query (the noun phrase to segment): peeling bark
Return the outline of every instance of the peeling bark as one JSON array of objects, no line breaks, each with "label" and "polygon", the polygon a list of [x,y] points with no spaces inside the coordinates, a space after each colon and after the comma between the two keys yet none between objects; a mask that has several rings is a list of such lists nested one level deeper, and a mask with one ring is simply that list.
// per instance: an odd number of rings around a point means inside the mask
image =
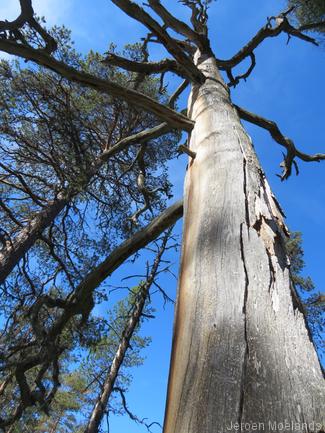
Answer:
[{"label": "peeling bark", "polygon": [[189,114],[195,125],[190,138],[190,148],[197,156],[189,165],[185,184],[184,227],[182,256],[165,420],[164,433],[209,433],[254,430],[253,423],[257,423],[259,432],[281,431],[281,423],[289,423],[285,431],[304,432],[324,430],[325,418],[323,410],[325,399],[324,381],[316,352],[307,332],[303,315],[294,307],[290,289],[289,263],[286,256],[284,242],[287,233],[283,213],[272,193],[257,159],[250,139],[242,127],[236,110],[230,100],[228,90],[219,74],[214,57],[197,56],[199,67],[207,77],[204,85],[193,85],[189,103]]}]

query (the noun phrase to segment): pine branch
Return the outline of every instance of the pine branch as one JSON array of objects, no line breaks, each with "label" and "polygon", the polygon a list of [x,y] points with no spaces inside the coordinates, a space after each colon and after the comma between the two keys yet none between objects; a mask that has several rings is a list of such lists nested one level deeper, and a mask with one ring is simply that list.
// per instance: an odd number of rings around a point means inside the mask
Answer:
[{"label": "pine branch", "polygon": [[[58,216],[61,212],[79,192],[84,190],[94,176],[98,173],[100,169],[111,157],[124,150],[131,145],[149,141],[169,132],[171,129],[167,123],[163,123],[154,127],[125,138],[121,140],[100,155],[93,163],[87,175],[78,186],[78,188],[72,187],[58,194],[57,198],[49,204],[41,211],[35,215],[10,243],[0,250],[0,284],[2,284],[21,259],[40,237],[44,231]],[[0,207],[5,206],[0,200]]]},{"label": "pine branch", "polygon": [[158,251],[149,275],[146,280],[147,281],[141,283],[140,289],[128,321],[123,331],[121,339],[117,350],[100,392],[100,394],[94,406],[84,433],[97,433],[110,397],[114,389],[115,383],[124,360],[126,353],[130,346],[130,342],[135,330],[139,324],[146,301],[149,295],[149,290],[155,279],[161,262],[162,256],[165,251],[170,235],[170,228],[163,238],[162,243]]},{"label": "pine branch", "polygon": [[320,21],[318,22],[305,24],[299,27],[299,31],[307,31],[320,30],[325,29],[325,21]]},{"label": "pine branch", "polygon": [[[86,276],[73,293],[66,299],[55,299],[48,296],[43,296],[39,298],[29,311],[29,316],[32,323],[36,338],[27,345],[33,354],[28,355],[24,353],[23,357],[19,357],[19,351],[27,348],[26,343],[18,344],[11,348],[12,352],[7,354],[3,360],[4,370],[14,371],[14,377],[18,385],[22,401],[13,410],[13,414],[7,419],[0,419],[0,428],[8,427],[20,418],[26,408],[35,404],[35,394],[26,378],[26,372],[38,366],[42,374],[38,374],[37,381],[38,388],[48,368],[52,367],[53,377],[53,385],[47,396],[40,397],[38,402],[46,408],[52,400],[59,385],[58,379],[59,375],[58,362],[60,356],[66,348],[60,341],[60,337],[68,324],[77,315],[83,314],[81,325],[88,318],[93,306],[93,291],[126,260],[139,250],[155,239],[168,228],[172,226],[183,214],[183,202],[179,201],[165,210],[149,224],[141,230],[137,232],[119,246],[99,265]],[[57,308],[63,311],[47,330],[39,314],[44,305],[48,308]],[[10,361],[12,353],[15,353],[15,358]]]}]

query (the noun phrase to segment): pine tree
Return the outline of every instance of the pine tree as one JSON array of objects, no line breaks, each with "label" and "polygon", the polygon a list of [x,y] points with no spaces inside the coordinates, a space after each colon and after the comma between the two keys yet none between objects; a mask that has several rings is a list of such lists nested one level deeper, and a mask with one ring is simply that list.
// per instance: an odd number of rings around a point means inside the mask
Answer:
[{"label": "pine tree", "polygon": [[293,12],[296,19],[299,23],[302,30],[307,30],[316,31],[320,33],[325,33],[325,3],[321,0],[289,0],[288,5],[293,8]]},{"label": "pine tree", "polygon": [[[46,30],[44,24],[35,19],[31,0],[20,0],[21,14],[14,22],[0,22],[0,50],[30,60],[65,82],[133,106],[136,111],[150,113],[152,124],[126,138],[114,137],[114,145],[107,152],[129,149],[127,145],[137,143],[138,147],[127,162],[118,159],[111,169],[115,176],[111,185],[119,186],[120,175],[128,172],[133,181],[126,190],[130,194],[120,206],[122,192],[104,210],[120,211],[128,225],[113,227],[124,241],[103,260],[92,263],[90,272],[86,273],[87,257],[71,245],[73,257],[65,247],[65,258],[72,270],[67,267],[48,238],[53,220],[59,234],[64,209],[76,204],[72,199],[88,184],[89,179],[76,182],[78,187],[58,195],[60,207],[41,204],[44,197],[30,193],[20,178],[18,183],[6,182],[5,194],[13,188],[28,193],[29,201],[45,209],[22,221],[16,218],[27,211],[24,206],[13,214],[9,207],[2,207],[10,222],[9,230],[3,231],[3,282],[13,268],[33,291],[27,301],[20,302],[5,343],[12,352],[10,344],[14,336],[19,342],[14,356],[12,379],[15,383],[18,406],[0,422],[1,427],[10,425],[35,403],[35,390],[44,394],[36,401],[44,407],[58,388],[57,372],[61,349],[60,338],[66,332],[73,334],[73,324],[85,325],[94,306],[94,291],[120,264],[176,221],[184,211],[184,231],[172,355],[164,429],[165,433],[223,432],[252,424],[261,425],[267,433],[291,421],[288,429],[301,432],[324,431],[323,403],[325,395],[322,371],[292,284],[286,246],[288,234],[283,213],[269,186],[250,139],[239,120],[244,120],[266,129],[285,150],[281,180],[287,179],[296,167],[296,159],[311,162],[325,159],[325,154],[308,155],[298,150],[291,139],[283,135],[276,123],[233,104],[229,90],[251,74],[256,64],[255,49],[266,39],[283,33],[317,46],[317,39],[303,31],[322,29],[322,22],[310,22],[316,15],[309,15],[307,21],[292,7],[277,16],[267,18],[267,22],[243,48],[227,61],[217,58],[210,43],[208,32],[208,0],[181,0],[190,13],[190,24],[177,18],[158,0],[149,0],[145,6],[129,0],[111,0],[125,13],[144,25],[149,31],[136,56],[117,53],[112,49],[92,67],[86,68],[84,62],[67,59],[58,46],[56,32]],[[161,167],[171,154],[167,151],[162,158],[151,150],[150,140],[174,130],[189,132],[189,141],[178,149],[190,155],[185,183],[184,206],[179,202],[164,210],[165,200],[170,194],[167,178]],[[44,247],[44,242],[48,247],[55,264],[59,263],[61,273],[74,279],[69,290],[61,291],[58,298],[41,279],[35,289],[26,266],[26,255],[32,245]],[[162,97],[165,72],[172,72],[183,80],[176,92],[168,101]],[[162,44],[171,57],[157,62],[150,62],[148,46],[152,43]],[[175,100],[189,83],[191,91],[186,115],[175,110]],[[161,84],[154,94],[147,94],[141,86],[149,76],[159,74]],[[132,85],[117,82],[108,72],[124,70],[132,79]],[[68,232],[74,236],[74,221],[72,217],[58,237],[64,247]],[[19,319],[26,308],[29,313],[28,340]],[[247,58],[251,62],[247,71],[236,76],[234,68]],[[53,388],[45,389],[43,380],[47,371],[52,371]],[[15,274],[9,277],[11,294],[17,285]],[[81,165],[88,161],[80,147],[74,156],[81,156]],[[35,345],[33,357],[27,357],[26,346]],[[5,357],[2,363],[5,371],[10,371],[11,362]],[[7,260],[11,251],[21,251],[14,261]],[[76,245],[88,244],[82,235]],[[50,274],[51,281],[56,281],[55,267]],[[90,166],[85,172],[92,171],[94,160],[90,158]],[[318,10],[316,19],[323,19],[323,12]],[[290,20],[293,13],[301,25]],[[70,170],[79,165],[76,157]],[[110,225],[107,218],[100,226]],[[22,239],[28,239],[19,250]],[[42,346],[34,343],[34,335]]]}]

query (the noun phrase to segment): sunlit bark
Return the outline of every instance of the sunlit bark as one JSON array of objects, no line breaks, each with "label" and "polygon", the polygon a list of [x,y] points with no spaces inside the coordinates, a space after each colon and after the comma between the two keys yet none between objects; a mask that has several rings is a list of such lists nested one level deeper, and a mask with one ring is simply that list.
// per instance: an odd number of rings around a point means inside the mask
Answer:
[{"label": "sunlit bark", "polygon": [[325,420],[323,409],[325,400],[324,383],[318,358],[308,334],[303,316],[299,310],[295,309],[290,288],[289,267],[284,248],[286,233],[282,212],[270,189],[257,159],[250,139],[244,130],[218,70],[214,57],[198,58],[199,67],[208,78],[204,85],[194,85],[189,102],[189,114],[195,125],[190,137],[190,147],[197,155],[189,165],[185,184],[184,223],[183,246],[179,286],[164,433],[210,433],[236,431],[236,423],[263,423],[265,433],[274,430],[274,423],[295,422],[297,432],[320,431]]}]

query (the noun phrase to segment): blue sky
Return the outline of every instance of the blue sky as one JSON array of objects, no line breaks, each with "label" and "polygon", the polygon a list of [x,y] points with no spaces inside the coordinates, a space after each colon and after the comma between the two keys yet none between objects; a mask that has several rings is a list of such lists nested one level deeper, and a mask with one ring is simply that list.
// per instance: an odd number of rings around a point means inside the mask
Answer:
[{"label": "blue sky", "polygon": [[[324,47],[319,48],[293,38],[287,46],[287,37],[283,35],[266,41],[256,51],[257,66],[246,82],[242,82],[232,93],[233,101],[247,109],[277,122],[283,133],[294,140],[297,147],[308,153],[325,152],[324,132],[325,116],[325,88],[323,84],[325,71]],[[299,163],[300,174],[283,183],[275,174],[279,172],[282,155],[280,146],[272,141],[267,132],[248,124],[247,129],[252,138],[261,162],[272,188],[287,216],[287,223],[291,230],[303,231],[306,268],[306,274],[310,275],[319,291],[324,291],[325,273],[324,255],[325,235],[324,217],[325,213],[325,163]],[[34,10],[40,15],[45,15],[49,24],[64,24],[70,29],[78,50],[86,52],[90,49],[104,52],[111,41],[121,47],[126,43],[137,42],[145,33],[145,28],[126,16],[108,0],[89,2],[82,0],[34,0]],[[154,303],[157,310],[157,318],[145,325],[144,332],[153,337],[153,341],[146,353],[147,358],[144,366],[133,372],[134,381],[128,396],[129,407],[140,417],[147,417],[152,421],[163,421],[164,407],[172,331],[173,313],[172,305],[167,305],[164,310],[160,297],[155,296]],[[228,58],[238,50],[265,22],[267,16],[275,15],[284,8],[285,2],[278,0],[252,0],[248,1],[230,0],[218,0],[211,5],[209,24],[211,41],[214,51],[219,58]],[[186,157],[181,157],[171,165],[176,198],[181,197]],[[145,427],[136,425],[125,418],[118,417],[111,419],[111,433],[126,431],[132,433],[145,432]],[[9,19],[16,17],[19,8],[18,0],[0,0],[0,16]],[[186,9],[175,1],[168,0],[164,2],[176,16],[186,17]],[[167,292],[175,296],[176,280],[166,277],[163,281]],[[113,276],[111,284],[119,284],[119,279],[128,272],[127,265]],[[174,269],[177,273],[177,257],[173,256]],[[163,54],[156,49],[153,57]],[[176,227],[181,233],[181,223]],[[187,105],[184,98],[181,105]],[[172,88],[176,84],[170,80]],[[158,432],[159,428],[152,429]]]}]

